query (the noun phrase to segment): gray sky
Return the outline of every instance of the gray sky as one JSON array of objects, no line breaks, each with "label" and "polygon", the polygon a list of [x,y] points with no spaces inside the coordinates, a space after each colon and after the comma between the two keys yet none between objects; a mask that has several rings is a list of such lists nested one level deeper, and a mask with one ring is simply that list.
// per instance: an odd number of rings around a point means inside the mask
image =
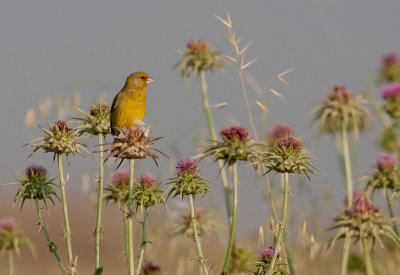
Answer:
[{"label": "gray sky", "polygon": [[[341,199],[343,191],[333,144],[329,138],[315,138],[315,128],[311,127],[308,113],[334,85],[343,84],[356,93],[369,89],[376,94],[377,88],[372,85],[382,55],[389,52],[400,52],[400,38],[398,34],[400,2],[383,0],[345,1],[341,0],[265,1],[103,1],[19,1],[3,0],[0,6],[0,88],[2,96],[0,112],[2,130],[0,178],[2,183],[16,180],[15,170],[22,171],[28,164],[35,163],[46,165],[53,176],[57,174],[56,165],[52,163],[51,156],[38,152],[30,159],[25,159],[31,150],[20,145],[42,134],[38,128],[25,128],[23,124],[27,108],[35,108],[47,96],[69,97],[76,91],[81,92],[81,107],[87,109],[103,91],[110,102],[120,89],[129,73],[140,70],[147,72],[157,80],[148,89],[148,106],[145,122],[153,126],[153,135],[164,137],[157,145],[174,159],[171,144],[177,147],[182,157],[196,154],[192,140],[206,124],[201,108],[200,84],[194,78],[190,86],[182,85],[178,73],[171,67],[180,60],[175,50],[183,49],[190,38],[199,38],[208,40],[224,53],[233,54],[233,48],[226,39],[226,28],[214,17],[214,13],[225,17],[226,10],[230,12],[234,25],[245,41],[254,41],[247,53],[248,59],[259,58],[248,70],[262,86],[275,89],[285,96],[284,102],[265,92],[271,113],[267,123],[257,128],[261,135],[278,122],[285,122],[294,126],[296,132],[305,142],[307,147],[319,160],[318,165],[325,174],[312,180],[312,184],[305,187],[314,190],[314,194],[323,194],[327,184],[333,184]],[[207,74],[211,104],[227,101],[229,105],[221,111],[213,110],[218,130],[235,122],[249,126],[235,66],[227,67],[225,75],[218,72]],[[249,172],[243,174],[241,194],[248,207],[240,211],[248,211],[261,205],[260,189],[262,181]],[[377,121],[360,143],[361,171],[366,172],[375,161],[378,151],[373,145],[379,125]],[[71,175],[71,192],[80,190],[80,180],[83,173],[96,173],[96,161],[88,157],[84,159],[78,157],[68,170]],[[169,162],[163,159],[158,170],[147,160],[138,167],[139,172],[149,171],[165,179],[172,175],[168,174]],[[297,69],[286,77],[289,88],[279,81],[275,75],[293,67]],[[259,111],[253,102],[259,98],[250,87],[249,92],[255,117]],[[43,126],[56,120],[54,111],[48,118],[37,120]],[[214,180],[218,172],[205,163],[208,170],[203,173]],[[218,204],[222,197],[217,186],[216,197],[210,196],[210,204]],[[11,201],[9,187],[1,187],[7,189],[1,199]],[[106,172],[113,172],[112,164]]]}]

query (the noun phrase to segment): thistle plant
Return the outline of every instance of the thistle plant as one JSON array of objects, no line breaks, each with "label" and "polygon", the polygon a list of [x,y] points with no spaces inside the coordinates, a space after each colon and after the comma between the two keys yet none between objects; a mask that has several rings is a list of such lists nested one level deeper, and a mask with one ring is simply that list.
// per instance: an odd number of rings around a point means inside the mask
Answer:
[{"label": "thistle plant", "polygon": [[[275,248],[271,246],[268,248],[260,248],[259,250],[259,254],[257,258],[255,269],[253,273],[255,275],[264,275],[268,273],[268,272],[271,268],[271,263],[275,253]],[[277,275],[284,274],[284,275],[289,274],[283,267],[285,265],[281,261],[282,256],[282,252],[278,250],[277,255],[277,262],[271,274]]]},{"label": "thistle plant", "polygon": [[276,124],[272,130],[267,133],[267,139],[273,141],[280,138],[294,135],[294,131],[292,127],[286,124],[280,123],[281,124]]},{"label": "thistle plant", "polygon": [[8,252],[8,275],[13,275],[15,270],[14,265],[14,253],[18,256],[20,255],[20,248],[27,246],[33,254],[33,247],[29,239],[22,230],[18,229],[15,220],[12,218],[5,218],[0,220],[0,252],[5,253],[3,252]]},{"label": "thistle plant", "polygon": [[332,91],[328,94],[327,99],[310,113],[314,115],[314,122],[318,122],[320,130],[323,132],[333,133],[335,137],[341,137],[336,139],[337,148],[340,148],[339,143],[342,151],[338,150],[338,156],[343,157],[344,168],[345,172],[346,186],[348,202],[348,207],[350,207],[352,203],[353,183],[350,157],[347,132],[352,130],[356,138],[358,137],[359,131],[366,126],[366,121],[370,116],[368,111],[365,107],[366,100],[361,95],[357,96],[343,86],[335,86]]},{"label": "thistle plant", "polygon": [[103,272],[103,268],[100,264],[100,252],[101,218],[102,207],[103,197],[104,180],[103,141],[106,135],[110,133],[110,115],[111,105],[106,103],[99,103],[96,105],[92,105],[88,113],[80,109],[77,110],[86,117],[82,118],[74,118],[81,123],[80,130],[80,134],[87,133],[98,137],[98,144],[99,148],[98,152],[99,156],[99,165],[98,188],[97,210],[95,232],[94,231],[95,241],[95,274],[100,274]]},{"label": "thistle plant", "polygon": [[[212,231],[216,231],[217,226],[214,220],[214,216],[212,212],[206,211],[201,208],[196,208],[195,211],[194,216],[197,223],[197,230],[200,237],[207,235]],[[180,220],[179,220],[177,225],[174,229],[174,234],[179,235],[183,235],[193,237],[193,229],[191,213],[189,210],[188,212],[180,216]]]},{"label": "thistle plant", "polygon": [[[338,231],[329,243],[329,248],[333,247],[339,238],[345,238],[345,243],[350,243],[352,239],[361,240],[363,255],[367,273],[369,275],[374,274],[370,253],[373,244],[376,242],[383,248],[384,244],[381,238],[385,238],[392,241],[398,246],[400,246],[400,239],[393,229],[390,224],[393,219],[386,219],[378,208],[368,199],[366,195],[360,192],[354,192],[352,206],[334,218],[335,223],[327,230],[337,229]],[[341,274],[344,275],[347,271],[347,265],[350,248],[345,244],[342,259]]]},{"label": "thistle plant", "polygon": [[377,77],[376,82],[380,84],[381,83],[390,83],[398,81],[400,81],[400,59],[398,55],[394,53],[389,53],[382,58],[381,67],[380,71]]},{"label": "thistle plant", "polygon": [[142,267],[142,271],[144,275],[157,275],[161,274],[161,266],[156,263],[148,261],[149,262],[145,262]]},{"label": "thistle plant", "polygon": [[238,199],[238,195],[237,190],[238,188],[237,161],[248,161],[252,162],[256,157],[256,153],[253,149],[254,145],[249,137],[249,131],[247,128],[240,126],[231,126],[233,127],[226,128],[220,131],[220,135],[223,141],[210,141],[209,145],[204,149],[203,157],[210,156],[214,157],[217,161],[222,159],[232,170],[232,182],[233,190],[232,199],[233,203],[232,210],[232,221],[230,225],[230,235],[223,267],[221,274],[228,274],[231,267],[232,256],[234,249],[236,230],[237,217]]},{"label": "thistle plant", "polygon": [[170,185],[167,190],[168,194],[167,198],[179,196],[183,199],[186,195],[189,201],[192,229],[193,227],[193,237],[195,241],[198,253],[198,260],[204,274],[207,275],[208,271],[204,257],[201,245],[199,234],[197,227],[198,222],[196,216],[194,204],[195,196],[199,194],[203,194],[203,196],[208,192],[212,191],[211,187],[207,183],[209,180],[201,177],[197,161],[188,158],[184,158],[177,162],[176,169],[176,177],[170,179],[168,184]]},{"label": "thistle plant", "polygon": [[64,224],[64,229],[65,233],[69,267],[68,269],[71,274],[76,274],[77,257],[74,260],[73,255],[71,241],[71,231],[69,222],[66,193],[66,183],[64,179],[63,165],[62,160],[62,156],[64,153],[69,164],[69,154],[75,155],[76,154],[83,156],[83,152],[90,153],[86,150],[85,145],[80,142],[80,140],[87,137],[77,135],[79,134],[79,130],[71,128],[67,122],[59,120],[53,125],[49,125],[49,130],[39,126],[43,131],[45,135],[31,141],[25,145],[30,145],[34,147],[33,152],[27,157],[29,157],[39,149],[43,149],[47,153],[54,153],[53,161],[57,155],[59,172],[59,176],[61,195],[61,201],[63,206]]},{"label": "thistle plant", "polygon": [[144,255],[147,243],[149,243],[146,237],[147,224],[148,212],[149,207],[154,206],[160,206],[161,204],[165,205],[165,201],[163,197],[163,191],[159,189],[159,185],[157,182],[157,178],[148,173],[146,173],[141,175],[135,188],[133,192],[133,200],[136,205],[136,208],[141,207],[143,213],[142,230],[142,237],[141,248],[138,262],[137,266],[136,275],[140,275],[142,268],[142,264],[144,259]]},{"label": "thistle plant", "polygon": [[47,207],[47,200],[49,200],[54,204],[54,199],[59,199],[56,190],[53,188],[57,185],[53,182],[56,178],[48,179],[47,171],[44,167],[35,165],[30,165],[25,170],[25,176],[19,173],[20,180],[15,183],[20,186],[20,188],[17,193],[15,197],[14,201],[21,200],[21,210],[23,206],[26,199],[35,200],[36,210],[38,215],[40,228],[42,229],[45,235],[50,252],[53,253],[59,265],[60,269],[63,274],[68,274],[57,251],[57,246],[51,238],[42,214],[42,208],[40,205],[40,201],[43,201],[44,207],[48,208]]},{"label": "thistle plant", "polygon": [[133,226],[130,213],[134,202],[134,171],[135,159],[143,159],[150,156],[154,161],[157,166],[157,160],[159,157],[151,151],[155,151],[167,157],[169,157],[153,145],[155,141],[161,138],[153,138],[149,137],[150,131],[142,125],[135,125],[137,126],[117,130],[120,132],[119,136],[114,138],[114,142],[108,145],[112,145],[105,151],[105,161],[112,157],[116,157],[115,161],[120,160],[119,167],[125,159],[129,159],[129,183],[127,208],[129,212],[125,218],[127,221],[127,225],[126,242],[128,271],[130,275],[134,274],[134,264],[133,260],[134,256],[133,245]]},{"label": "thistle plant", "polygon": [[[215,48],[211,46],[209,42],[204,40],[192,39],[187,45],[185,50],[180,52],[182,59],[175,67],[178,67],[181,75],[181,79],[187,79],[193,74],[197,74],[200,78],[203,103],[203,108],[207,121],[209,133],[211,140],[216,141],[217,137],[214,125],[214,122],[210,108],[210,105],[208,97],[208,89],[205,71],[211,71],[215,68],[221,70],[226,64],[225,60],[224,60]],[[228,184],[227,174],[223,164],[222,160],[218,160],[218,165],[220,172],[221,181],[224,192],[225,203],[228,219],[230,222],[232,217],[230,196],[231,190]]]},{"label": "thistle plant", "polygon": [[266,145],[267,149],[266,151],[261,153],[258,161],[266,163],[268,169],[266,173],[273,171],[277,172],[283,175],[283,202],[281,218],[278,227],[278,233],[274,250],[274,254],[271,260],[267,274],[270,275],[276,273],[276,263],[277,263],[279,247],[282,241],[285,229],[288,203],[289,189],[289,173],[304,174],[308,179],[310,174],[314,174],[318,169],[309,161],[314,160],[304,150],[302,142],[293,136],[287,136],[276,139],[272,144]]},{"label": "thistle plant", "polygon": [[396,83],[388,85],[381,90],[381,94],[385,102],[383,109],[391,118],[397,121],[400,119],[400,83]]}]

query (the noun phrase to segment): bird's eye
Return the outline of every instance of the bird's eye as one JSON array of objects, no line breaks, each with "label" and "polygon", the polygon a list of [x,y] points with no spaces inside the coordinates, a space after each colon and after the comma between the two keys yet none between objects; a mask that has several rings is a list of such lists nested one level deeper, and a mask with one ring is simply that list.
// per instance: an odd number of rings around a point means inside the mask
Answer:
[{"label": "bird's eye", "polygon": [[141,79],[146,79],[146,76],[141,76]]}]

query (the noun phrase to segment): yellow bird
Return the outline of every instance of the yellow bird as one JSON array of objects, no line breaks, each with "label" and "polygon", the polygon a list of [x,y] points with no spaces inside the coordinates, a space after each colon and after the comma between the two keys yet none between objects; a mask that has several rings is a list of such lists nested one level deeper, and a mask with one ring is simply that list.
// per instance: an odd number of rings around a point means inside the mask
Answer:
[{"label": "yellow bird", "polygon": [[110,115],[111,134],[116,137],[120,134],[118,128],[131,127],[135,126],[135,119],[143,120],[146,109],[146,90],[149,84],[155,80],[149,76],[149,75],[143,72],[136,72],[129,75],[124,86],[121,90],[115,97],[112,103]]}]

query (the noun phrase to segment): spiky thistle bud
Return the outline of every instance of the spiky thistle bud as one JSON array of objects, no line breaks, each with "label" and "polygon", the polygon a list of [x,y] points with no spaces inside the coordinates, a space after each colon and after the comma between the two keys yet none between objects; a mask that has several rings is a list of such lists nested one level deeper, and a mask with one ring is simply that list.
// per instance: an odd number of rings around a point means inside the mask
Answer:
[{"label": "spiky thistle bud", "polygon": [[119,129],[120,135],[114,139],[114,143],[108,143],[108,145],[112,145],[105,151],[106,155],[105,160],[107,160],[112,157],[115,157],[117,162],[118,159],[122,160],[118,166],[118,168],[125,159],[143,159],[150,156],[158,167],[157,159],[160,158],[150,151],[155,151],[167,157],[169,157],[154,146],[154,142],[162,137],[155,138],[149,137],[150,130],[141,125],[135,125],[137,126],[121,129]]},{"label": "spiky thistle bud", "polygon": [[365,128],[366,122],[370,117],[368,110],[363,106],[368,102],[360,95],[356,96],[350,91],[343,86],[335,86],[331,92],[327,96],[325,101],[309,113],[315,116],[314,117],[313,121],[318,122],[320,130],[324,132],[332,132],[341,131],[343,127],[347,130],[353,130],[355,135],[358,136],[359,130]]},{"label": "spiky thistle bud", "polygon": [[[217,225],[214,214],[205,210],[200,208],[196,208],[194,215],[196,223],[199,236],[209,235],[209,233],[217,230]],[[174,228],[174,234],[179,235],[184,235],[193,238],[193,228],[191,215],[190,210],[184,214],[180,216]]]},{"label": "spiky thistle bud", "polygon": [[165,205],[165,200],[162,195],[163,195],[163,191],[159,189],[159,184],[157,184],[157,178],[148,173],[143,173],[137,181],[137,185],[134,188],[132,197],[137,209],[139,206],[142,207],[147,208],[155,205],[159,206],[161,204]]},{"label": "spiky thistle bud", "polygon": [[20,248],[25,246],[29,247],[33,254],[33,247],[29,239],[22,230],[18,229],[14,218],[7,218],[0,220],[0,252],[9,251],[14,251],[18,256],[20,253]]},{"label": "spiky thistle bud", "polygon": [[15,196],[14,201],[21,199],[21,210],[23,206],[26,199],[31,199],[33,200],[38,199],[43,201],[47,208],[47,204],[46,200],[48,199],[54,204],[53,196],[59,199],[57,193],[53,186],[57,185],[53,182],[56,178],[48,179],[47,171],[44,167],[36,165],[30,165],[25,170],[25,176],[17,172],[20,178],[21,179],[13,184],[20,185],[20,188]]},{"label": "spiky thistle bud", "polygon": [[84,144],[80,142],[80,140],[87,137],[82,137],[78,136],[78,130],[71,128],[67,122],[60,120],[53,125],[49,125],[49,129],[46,129],[40,126],[39,126],[45,134],[44,136],[37,138],[24,145],[25,146],[30,145],[34,147],[34,149],[28,158],[34,154],[37,150],[42,149],[46,152],[54,153],[54,159],[56,155],[65,154],[69,163],[69,154],[75,155],[75,153],[83,156],[82,150],[83,151],[90,154],[86,149]]},{"label": "spiky thistle bud", "polygon": [[394,119],[399,119],[400,117],[400,83],[395,83],[385,87],[381,90],[381,94],[382,96],[385,100],[385,104],[383,107],[384,111]]},{"label": "spiky thistle bud", "polygon": [[112,178],[111,183],[106,184],[105,188],[105,192],[104,199],[107,202],[112,202],[120,204],[124,204],[128,202],[129,188],[129,171],[117,171]]},{"label": "spiky thistle bud", "polygon": [[337,239],[342,238],[349,235],[351,238],[358,239],[364,238],[371,239],[373,243],[377,242],[382,246],[385,244],[381,241],[383,237],[393,241],[395,244],[400,246],[400,239],[393,229],[391,224],[394,219],[385,219],[382,213],[377,206],[374,205],[367,197],[364,193],[356,191],[353,194],[353,202],[350,208],[344,210],[342,214],[337,215],[334,219],[335,223],[328,230],[338,229],[338,233],[329,241],[329,247],[333,247]]},{"label": "spiky thistle bud", "polygon": [[87,112],[80,109],[76,109],[86,117],[82,118],[73,118],[77,120],[81,123],[79,132],[80,134],[84,133],[88,133],[94,135],[107,135],[110,131],[110,115],[111,105],[107,103],[99,103],[92,106]]},{"label": "spiky thistle bud", "polygon": [[225,164],[232,165],[237,161],[253,161],[256,157],[256,152],[252,149],[256,144],[251,143],[251,139],[249,136],[249,131],[247,128],[240,126],[231,126],[220,131],[220,134],[222,141],[210,141],[208,146],[205,149],[203,153],[203,157],[210,156],[214,156],[216,160],[224,160]]},{"label": "spiky thistle bud", "polygon": [[183,158],[176,164],[176,172],[177,176],[169,180],[169,190],[167,198],[168,198],[172,195],[172,199],[178,195],[182,198],[186,195],[190,194],[195,195],[201,193],[205,194],[213,189],[205,182],[211,182],[204,178],[200,177],[199,172],[198,164],[195,160],[188,158]]},{"label": "spiky thistle bud", "polygon": [[394,53],[389,53],[382,58],[381,67],[380,71],[377,77],[377,83],[391,83],[396,81],[400,81],[400,59],[398,55]]},{"label": "spiky thistle bud", "polygon": [[271,171],[275,171],[279,173],[294,173],[299,174],[304,173],[309,179],[309,173],[314,174],[316,170],[318,170],[315,166],[310,163],[310,160],[314,160],[304,151],[303,146],[300,140],[292,136],[285,136],[277,139],[271,144],[266,145],[267,151],[263,152],[259,155],[259,162],[263,162],[267,164],[268,169],[267,174]]},{"label": "spiky thistle bud", "polygon": [[182,55],[181,61],[174,67],[178,67],[182,78],[186,78],[190,77],[192,73],[200,73],[201,71],[212,70],[213,68],[222,69],[226,64],[225,60],[221,57],[219,52],[215,48],[210,45],[210,43],[204,40],[193,39],[188,42],[185,50],[178,53]]},{"label": "spiky thistle bud", "polygon": [[[275,252],[275,248],[271,246],[268,248],[260,248],[259,251],[256,263],[256,265],[254,273],[256,275],[263,275],[268,273],[273,256]],[[277,261],[274,267],[275,270],[271,273],[275,275],[282,274],[288,274],[286,270],[284,268],[284,263],[281,262],[282,255],[282,251],[278,251],[278,254]]]}]

